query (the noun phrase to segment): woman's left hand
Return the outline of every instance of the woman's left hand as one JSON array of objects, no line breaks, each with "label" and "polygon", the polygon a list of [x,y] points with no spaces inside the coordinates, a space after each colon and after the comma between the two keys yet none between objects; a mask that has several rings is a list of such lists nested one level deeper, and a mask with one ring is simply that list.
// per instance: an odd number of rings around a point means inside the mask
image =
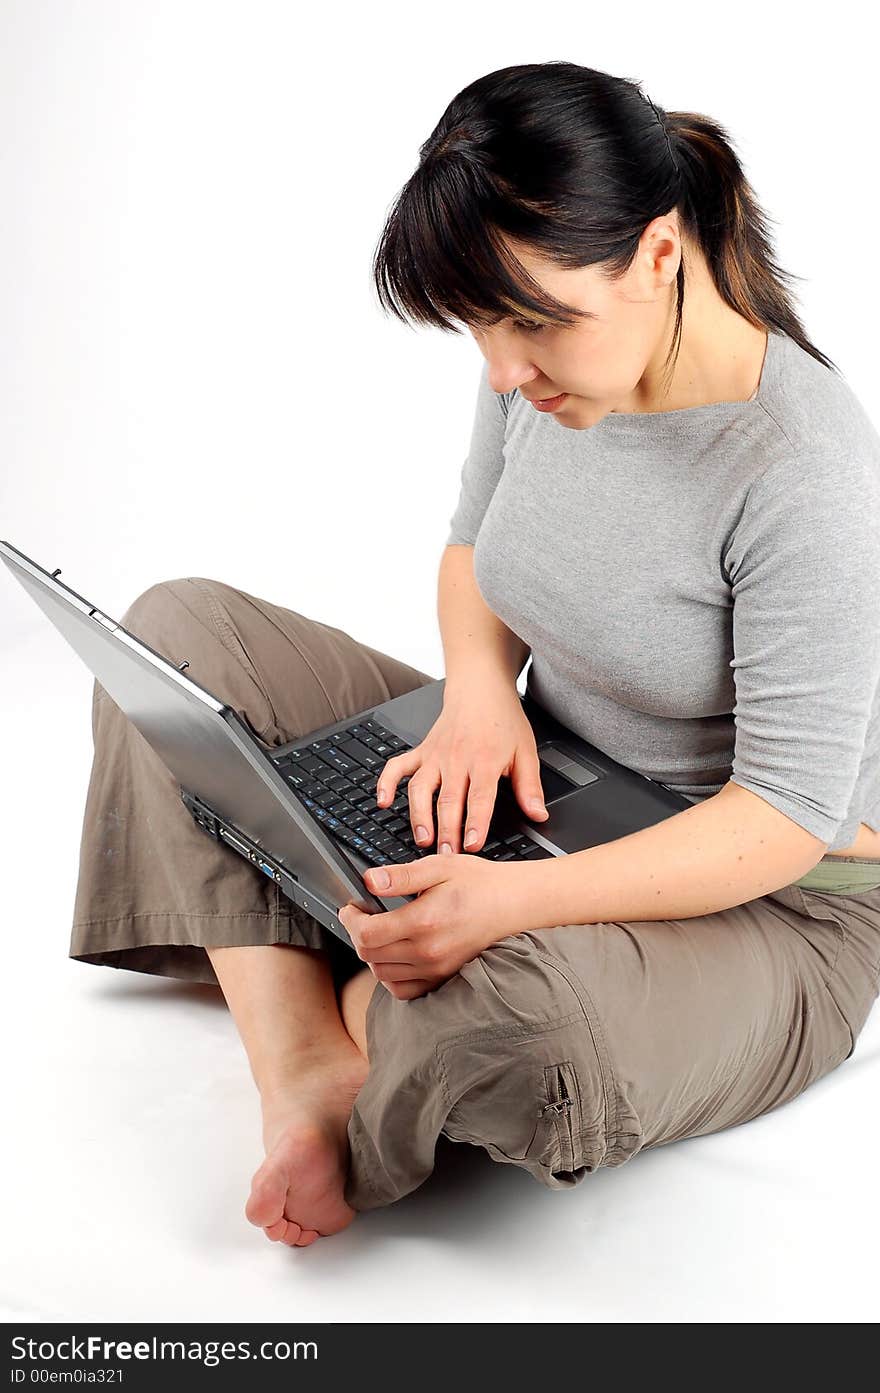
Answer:
[{"label": "woman's left hand", "polygon": [[[530,926],[530,909],[539,865],[526,862],[497,862],[467,852],[428,855],[410,862],[369,869],[362,877],[369,891],[385,896],[418,895],[414,900],[396,909],[366,913],[350,903],[341,907],[337,915],[352,940],[359,957],[368,964],[378,980],[398,999],[412,999],[442,984],[487,947]],[[391,877],[388,887],[378,883],[383,870]]]}]

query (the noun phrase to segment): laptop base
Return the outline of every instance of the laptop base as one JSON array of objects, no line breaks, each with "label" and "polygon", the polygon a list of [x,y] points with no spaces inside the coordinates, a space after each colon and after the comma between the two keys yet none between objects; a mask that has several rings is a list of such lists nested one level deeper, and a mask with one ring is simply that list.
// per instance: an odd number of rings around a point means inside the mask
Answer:
[{"label": "laptop base", "polygon": [[236,826],[221,816],[199,797],[181,788],[181,799],[198,826],[216,841],[223,844],[247,860],[277,884],[285,896],[331,931],[349,947],[353,948],[352,942],[334,914],[328,913],[326,907],[304,890],[295,874],[275,860]]}]

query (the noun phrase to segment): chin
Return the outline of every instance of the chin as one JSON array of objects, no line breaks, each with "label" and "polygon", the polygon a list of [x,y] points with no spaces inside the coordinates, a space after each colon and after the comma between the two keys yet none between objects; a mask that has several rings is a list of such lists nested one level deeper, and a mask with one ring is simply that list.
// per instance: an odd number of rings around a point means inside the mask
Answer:
[{"label": "chin", "polygon": [[592,403],[585,402],[584,399],[578,399],[576,403],[566,402],[566,410],[560,413],[555,413],[553,418],[560,427],[575,430],[587,429],[595,425],[607,414],[607,410]]}]

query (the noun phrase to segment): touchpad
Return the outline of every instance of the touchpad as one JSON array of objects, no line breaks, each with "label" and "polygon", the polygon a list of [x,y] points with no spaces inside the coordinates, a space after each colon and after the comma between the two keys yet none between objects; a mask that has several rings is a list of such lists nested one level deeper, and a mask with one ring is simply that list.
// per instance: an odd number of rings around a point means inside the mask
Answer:
[{"label": "touchpad", "polygon": [[598,782],[602,776],[601,772],[576,756],[563,745],[557,742],[548,742],[538,747],[538,753],[541,766],[540,775],[545,794],[545,802],[549,804],[582,788]]},{"label": "touchpad", "polygon": [[577,786],[573,784],[542,760],[540,771],[541,784],[544,792],[545,803],[549,805],[560,798],[574,791]]}]

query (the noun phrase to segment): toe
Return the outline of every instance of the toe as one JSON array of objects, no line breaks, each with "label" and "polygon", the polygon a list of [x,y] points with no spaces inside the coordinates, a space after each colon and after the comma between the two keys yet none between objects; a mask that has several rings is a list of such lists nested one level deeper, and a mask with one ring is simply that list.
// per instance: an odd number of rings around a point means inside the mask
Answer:
[{"label": "toe", "polygon": [[253,1178],[251,1192],[245,1208],[245,1214],[249,1221],[258,1226],[276,1225],[282,1217],[288,1188],[286,1179],[280,1167],[273,1167],[268,1169],[261,1168]]},{"label": "toe", "polygon": [[291,1246],[297,1245],[302,1231],[300,1225],[294,1221],[286,1220],[286,1231],[283,1236],[283,1241],[286,1245]]},{"label": "toe", "polygon": [[302,1229],[301,1234],[296,1246],[309,1246],[320,1236],[318,1232],[314,1230]]}]

